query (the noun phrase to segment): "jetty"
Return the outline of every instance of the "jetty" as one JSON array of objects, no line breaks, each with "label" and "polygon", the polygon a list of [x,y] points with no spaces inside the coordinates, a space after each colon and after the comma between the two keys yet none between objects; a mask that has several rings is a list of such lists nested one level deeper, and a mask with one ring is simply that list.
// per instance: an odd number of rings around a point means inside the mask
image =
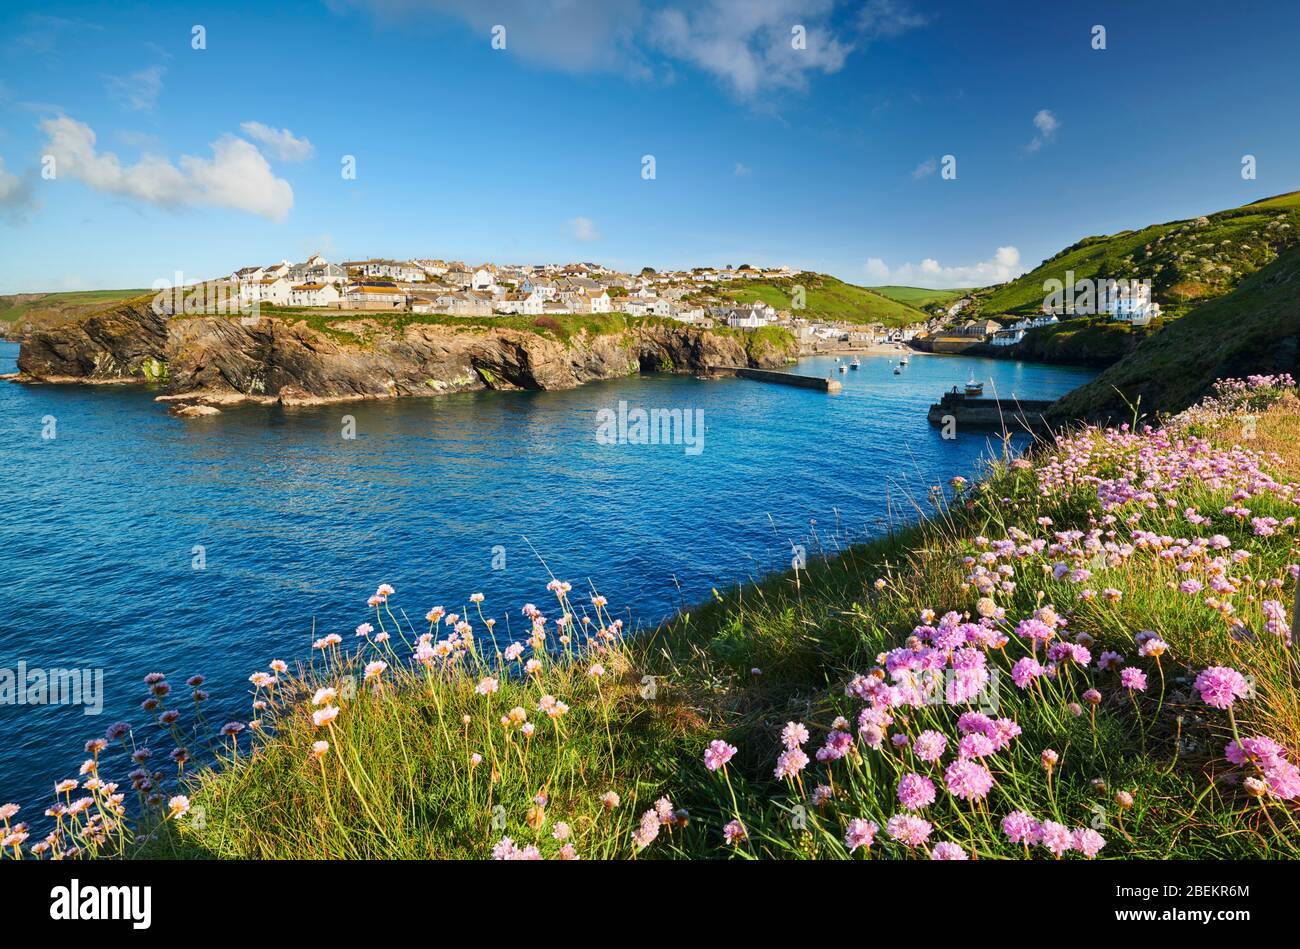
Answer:
[{"label": "jetty", "polygon": [[952,390],[943,394],[939,402],[930,406],[927,417],[931,425],[942,426],[953,420],[959,426],[1005,430],[1047,431],[1050,427],[1042,415],[1053,404],[1053,400],[1000,399],[969,396],[954,386]]},{"label": "jetty", "polygon": [[842,388],[841,382],[829,377],[810,376],[780,371],[757,369],[745,367],[717,367],[714,371],[734,373],[737,377],[764,382],[787,385],[827,392],[839,392]]}]

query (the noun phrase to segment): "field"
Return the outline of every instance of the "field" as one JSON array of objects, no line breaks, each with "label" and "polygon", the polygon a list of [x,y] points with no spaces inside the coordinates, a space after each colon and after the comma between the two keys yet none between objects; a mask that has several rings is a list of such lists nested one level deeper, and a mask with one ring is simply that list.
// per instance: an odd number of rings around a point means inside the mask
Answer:
[{"label": "field", "polygon": [[53,325],[93,311],[104,306],[145,293],[145,290],[102,290],[12,295],[0,297],[0,333],[6,330],[5,324],[12,328],[25,321],[40,325]]},{"label": "field", "polygon": [[893,300],[918,309],[935,304],[950,304],[971,292],[975,288],[961,288],[941,290],[903,286],[875,286],[867,289]]},{"label": "field", "polygon": [[745,281],[743,286],[723,286],[717,290],[740,303],[762,302],[779,309],[791,309],[795,286],[803,286],[805,294],[805,308],[798,314],[807,318],[866,324],[881,323],[890,327],[900,327],[929,319],[929,315],[910,305],[896,301],[863,287],[845,283],[827,275],[803,273],[786,280],[763,280]]}]

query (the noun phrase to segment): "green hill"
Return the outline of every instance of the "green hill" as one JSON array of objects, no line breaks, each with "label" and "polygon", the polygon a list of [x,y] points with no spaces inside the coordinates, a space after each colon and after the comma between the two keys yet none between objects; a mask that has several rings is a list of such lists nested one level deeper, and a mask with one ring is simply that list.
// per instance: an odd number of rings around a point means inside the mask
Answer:
[{"label": "green hill", "polygon": [[29,293],[0,296],[0,335],[18,330],[24,326],[48,326],[63,322],[78,315],[89,313],[98,308],[148,292],[140,289],[100,290],[45,293]]},{"label": "green hill", "polygon": [[1023,276],[988,290],[977,291],[971,311],[987,317],[1040,312],[1044,301],[1044,282],[1052,278],[1064,282],[1067,271],[1073,271],[1075,280],[1115,278],[1151,279],[1153,294],[1168,318],[1179,317],[1198,304],[1230,292],[1247,276],[1271,264],[1280,253],[1300,241],[1300,192],[1293,192],[1199,218],[1171,222],[1105,236],[1086,237]]},{"label": "green hill", "polygon": [[1283,372],[1300,375],[1300,245],[1287,250],[1271,264],[1242,281],[1238,289],[1198,307],[1144,340],[1134,351],[1088,383],[1059,400],[1051,414],[1060,419],[1083,417],[1124,417],[1132,413],[1128,406],[1139,401],[1142,413],[1181,411],[1209,391],[1216,379]]},{"label": "green hill", "polygon": [[715,291],[740,303],[763,302],[779,309],[791,309],[794,287],[804,287],[806,307],[801,314],[811,319],[824,319],[855,323],[881,323],[887,326],[904,326],[929,319],[929,315],[915,307],[880,294],[864,287],[846,283],[828,275],[805,272],[787,278],[746,281],[742,287],[721,287]]},{"label": "green hill", "polygon": [[873,292],[912,307],[920,308],[936,304],[949,304],[972,292],[976,288],[933,289],[905,286],[888,285],[866,288]]}]

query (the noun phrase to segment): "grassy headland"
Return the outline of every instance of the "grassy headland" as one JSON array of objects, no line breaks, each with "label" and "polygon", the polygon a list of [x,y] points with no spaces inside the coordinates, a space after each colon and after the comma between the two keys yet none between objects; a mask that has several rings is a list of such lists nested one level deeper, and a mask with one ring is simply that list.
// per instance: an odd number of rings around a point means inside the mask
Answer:
[{"label": "grassy headland", "polygon": [[[1144,412],[1176,413],[1190,405],[1218,378],[1297,371],[1300,356],[1300,245],[1284,252],[1270,265],[1246,278],[1236,290],[1205,303],[1142,340],[1131,353],[1091,381],[1063,398],[1052,410],[1060,418],[1127,415],[1134,404]],[[1100,345],[1090,340],[1071,340],[1067,335],[1062,342],[1076,352]],[[1031,333],[1067,332],[1082,320],[1068,320],[1045,330],[1035,330]],[[1099,324],[1118,339],[1127,324]]]},{"label": "grassy headland", "polygon": [[1293,192],[1201,217],[1149,226],[1141,229],[1084,238],[1020,277],[985,291],[978,291],[967,316],[1032,315],[1042,312],[1045,280],[1065,281],[1067,272],[1073,272],[1075,280],[1117,278],[1152,281],[1153,296],[1162,303],[1165,320],[1179,317],[1198,304],[1230,292],[1246,277],[1267,266],[1285,250],[1300,241],[1300,192]]},{"label": "grassy headland", "polygon": [[144,290],[102,290],[23,294],[0,296],[0,334],[13,333],[24,325],[43,326],[53,325],[91,313],[110,305],[144,294]]}]

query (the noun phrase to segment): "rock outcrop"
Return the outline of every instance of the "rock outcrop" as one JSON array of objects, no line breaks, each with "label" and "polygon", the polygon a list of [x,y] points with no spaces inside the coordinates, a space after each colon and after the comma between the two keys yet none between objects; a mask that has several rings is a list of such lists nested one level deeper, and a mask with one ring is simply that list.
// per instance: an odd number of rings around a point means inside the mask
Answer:
[{"label": "rock outcrop", "polygon": [[581,327],[569,333],[547,325],[525,328],[341,315],[329,321],[298,319],[291,315],[252,317],[159,315],[148,299],[134,299],[71,324],[31,333],[24,341],[17,364],[22,378],[29,381],[154,382],[164,387],[163,401],[201,401],[213,406],[246,399],[297,404],[428,395],[471,389],[561,389],[645,371],[705,372],[725,367],[782,365],[798,355],[794,338],[767,338],[763,347],[747,346],[743,334],[662,321],[628,319],[597,331]]}]

